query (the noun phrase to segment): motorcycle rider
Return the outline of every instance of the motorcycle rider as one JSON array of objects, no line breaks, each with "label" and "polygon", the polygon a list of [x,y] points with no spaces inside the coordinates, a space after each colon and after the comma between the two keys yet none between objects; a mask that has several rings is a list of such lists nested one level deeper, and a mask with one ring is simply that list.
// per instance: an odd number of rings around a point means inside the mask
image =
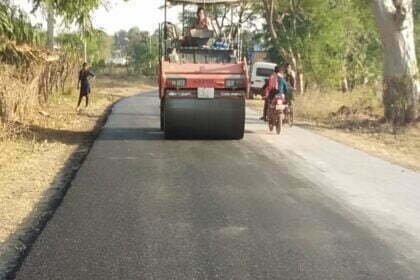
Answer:
[{"label": "motorcycle rider", "polygon": [[[288,91],[287,71],[285,67],[282,67],[278,74],[278,89],[276,94],[274,95],[279,96],[280,94],[280,96],[284,101],[288,92]],[[272,101],[275,98],[271,98]]]},{"label": "motorcycle rider", "polygon": [[263,116],[259,119],[262,120],[267,121],[267,117],[268,107],[272,99],[277,92],[279,84],[279,77],[280,67],[276,66],[272,75],[269,77],[268,82],[265,88],[264,93],[264,101],[265,99],[264,106]]}]

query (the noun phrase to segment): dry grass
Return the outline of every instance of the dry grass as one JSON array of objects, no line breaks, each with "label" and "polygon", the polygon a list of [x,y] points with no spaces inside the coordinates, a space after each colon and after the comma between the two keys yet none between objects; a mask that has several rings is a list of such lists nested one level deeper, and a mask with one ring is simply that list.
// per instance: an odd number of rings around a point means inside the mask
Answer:
[{"label": "dry grass", "polygon": [[91,106],[80,113],[76,113],[75,108],[78,96],[76,92],[69,92],[65,95],[54,95],[50,100],[49,104],[40,109],[36,115],[26,119],[19,123],[13,123],[3,124],[0,130],[0,256],[2,252],[2,245],[32,211],[34,207],[44,196],[70,156],[78,149],[83,149],[83,144],[89,141],[95,134],[94,130],[95,126],[104,116],[106,109],[113,103],[123,97],[137,93],[141,90],[153,88],[142,81],[115,79],[111,77],[98,78],[93,84],[93,93],[91,97]]},{"label": "dry grass", "polygon": [[0,121],[22,121],[28,114],[32,114],[38,108],[39,104],[47,103],[51,95],[56,91],[63,91],[73,81],[77,71],[77,66],[75,58],[70,55],[65,55],[59,56],[57,60],[48,61],[37,56],[36,54],[30,62],[12,65],[0,63]]},{"label": "dry grass", "polygon": [[[383,108],[381,100],[377,95],[370,90],[366,89],[362,89],[353,92],[344,94],[340,92],[314,93],[308,93],[302,96],[297,96],[295,102],[295,112],[298,125],[311,129],[323,135],[385,159],[415,170],[420,170],[420,123],[418,122],[407,127],[396,129],[384,121],[383,116]],[[249,105],[261,111],[262,101],[259,100],[249,101]]]}]

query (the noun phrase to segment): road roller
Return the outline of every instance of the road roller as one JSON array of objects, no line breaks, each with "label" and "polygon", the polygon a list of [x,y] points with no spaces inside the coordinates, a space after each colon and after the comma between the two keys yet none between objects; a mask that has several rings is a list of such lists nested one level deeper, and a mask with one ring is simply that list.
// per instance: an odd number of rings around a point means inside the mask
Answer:
[{"label": "road roller", "polygon": [[[159,79],[160,111],[161,127],[166,139],[242,139],[244,135],[245,123],[245,100],[249,87],[248,65],[246,59],[242,58],[241,27],[233,22],[235,11],[241,5],[241,0],[166,0],[164,4],[165,21],[159,27],[160,48]],[[225,27],[221,26],[215,27],[210,12],[215,10],[213,5],[227,5],[231,14],[231,23]],[[182,27],[167,20],[168,11],[176,7],[182,7]]]}]

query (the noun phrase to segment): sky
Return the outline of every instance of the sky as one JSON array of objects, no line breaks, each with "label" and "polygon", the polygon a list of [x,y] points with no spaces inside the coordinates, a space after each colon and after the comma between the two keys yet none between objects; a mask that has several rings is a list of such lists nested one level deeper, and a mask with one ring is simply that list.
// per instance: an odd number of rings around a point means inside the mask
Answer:
[{"label": "sky", "polygon": [[[158,27],[159,22],[163,22],[164,16],[163,9],[158,9],[164,4],[164,0],[131,0],[127,2],[120,0],[112,0],[110,3],[109,8],[101,8],[94,13],[94,25],[103,29],[109,33],[114,33],[122,29],[128,30],[130,28],[137,25],[141,30],[145,30],[151,32],[155,31]],[[177,13],[178,8],[171,8],[168,16],[170,21],[176,21]]]},{"label": "sky", "polygon": [[[158,9],[163,5],[164,1],[162,0],[131,0],[126,2],[121,0],[108,0],[106,7],[102,7],[93,13],[93,22],[95,27],[102,29],[111,35],[122,29],[127,30],[132,27],[136,26],[145,31],[154,32],[158,27],[159,22],[163,22],[163,9]],[[29,13],[32,7],[29,0],[12,0],[12,2],[20,7],[24,10]],[[39,23],[45,25],[45,18],[40,11],[33,15],[29,15],[33,23]],[[170,8],[168,15],[168,19],[173,22],[176,22],[177,15],[179,11],[179,7],[177,8]]]}]

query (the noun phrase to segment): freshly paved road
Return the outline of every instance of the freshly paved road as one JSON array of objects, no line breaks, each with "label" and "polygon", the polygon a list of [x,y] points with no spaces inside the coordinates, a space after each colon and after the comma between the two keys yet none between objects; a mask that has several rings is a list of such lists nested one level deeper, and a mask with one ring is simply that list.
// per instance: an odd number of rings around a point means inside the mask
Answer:
[{"label": "freshly paved road", "polygon": [[79,172],[63,202],[38,239],[17,275],[17,279],[271,279],[420,279],[420,243],[418,238],[420,231],[420,175],[298,128],[288,129],[282,136],[270,135],[254,114],[250,113],[247,120],[247,135],[243,141],[165,141],[159,131],[158,103],[157,94],[144,94],[124,100],[116,105],[107,124]]}]

